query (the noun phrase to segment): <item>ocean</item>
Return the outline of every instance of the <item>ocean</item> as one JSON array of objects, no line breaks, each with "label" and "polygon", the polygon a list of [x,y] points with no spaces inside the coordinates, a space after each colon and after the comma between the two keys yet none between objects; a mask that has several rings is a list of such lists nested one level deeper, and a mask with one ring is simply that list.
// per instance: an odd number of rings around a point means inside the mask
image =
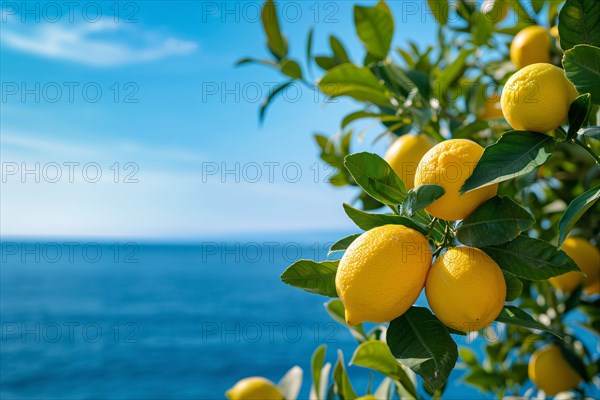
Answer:
[{"label": "ocean", "polygon": [[[310,385],[310,360],[312,352],[323,343],[327,346],[327,362],[335,363],[338,349],[343,352],[347,364],[357,343],[344,328],[331,320],[323,306],[326,298],[304,292],[281,283],[279,276],[286,266],[300,258],[325,258],[328,241],[312,242],[306,239],[282,241],[280,237],[275,240],[207,241],[191,245],[119,243],[84,241],[3,241],[0,275],[0,399],[223,399],[225,391],[241,378],[257,375],[266,377],[276,382],[293,366],[298,365],[303,369],[305,378],[300,398],[307,398]],[[444,399],[491,399],[460,381],[464,371],[457,369],[453,373]],[[350,365],[348,370],[357,394],[365,394],[369,381],[368,370]],[[376,374],[372,379],[377,385],[383,378]],[[422,295],[417,304],[425,305]]]}]

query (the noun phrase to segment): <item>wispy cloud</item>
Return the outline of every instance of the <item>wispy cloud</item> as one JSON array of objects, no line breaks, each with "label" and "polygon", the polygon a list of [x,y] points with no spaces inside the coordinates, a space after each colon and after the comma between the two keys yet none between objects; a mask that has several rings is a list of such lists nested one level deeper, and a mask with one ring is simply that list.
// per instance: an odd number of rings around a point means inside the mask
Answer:
[{"label": "wispy cloud", "polygon": [[50,58],[66,60],[98,67],[112,67],[137,63],[149,62],[171,56],[192,53],[198,47],[195,42],[164,36],[129,25],[118,24],[112,21],[103,20],[93,23],[68,24],[52,23],[37,23],[33,28],[27,23],[27,30],[14,29],[17,24],[4,24],[0,38],[3,44],[16,50]]}]

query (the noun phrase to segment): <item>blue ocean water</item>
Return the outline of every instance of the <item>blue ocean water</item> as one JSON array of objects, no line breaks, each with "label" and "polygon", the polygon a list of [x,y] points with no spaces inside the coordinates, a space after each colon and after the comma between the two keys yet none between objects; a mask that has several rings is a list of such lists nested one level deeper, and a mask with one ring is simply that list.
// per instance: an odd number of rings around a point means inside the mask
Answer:
[{"label": "blue ocean water", "polygon": [[[326,298],[305,293],[280,283],[279,275],[287,265],[299,258],[325,258],[327,243],[276,239],[255,241],[212,241],[191,245],[158,245],[127,243],[3,241],[0,274],[0,399],[69,399],[92,398],[115,399],[223,399],[223,393],[239,379],[254,375],[264,376],[276,382],[295,364],[305,371],[305,381],[300,398],[308,398],[311,353],[321,344],[327,344],[327,361],[335,363],[338,349],[342,350],[346,361],[350,360],[356,343],[348,332],[329,318],[323,306]],[[478,399],[487,397],[460,382],[461,370],[452,373],[445,398]],[[365,394],[370,375],[360,367],[350,366],[348,370],[356,391]],[[375,385],[382,376],[374,376]]]}]

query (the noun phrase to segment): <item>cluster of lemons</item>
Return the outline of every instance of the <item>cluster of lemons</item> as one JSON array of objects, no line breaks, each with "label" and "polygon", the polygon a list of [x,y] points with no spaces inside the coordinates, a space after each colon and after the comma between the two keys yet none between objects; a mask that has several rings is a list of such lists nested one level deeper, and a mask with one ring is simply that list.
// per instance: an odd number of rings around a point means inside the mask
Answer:
[{"label": "cluster of lemons", "polygon": [[[402,315],[413,305],[424,288],[429,305],[436,316],[448,327],[465,332],[480,330],[495,320],[503,307],[507,289],[501,269],[496,262],[479,249],[465,246],[451,247],[432,262],[433,255],[427,238],[413,229],[399,225],[384,225],[365,232],[351,244],[341,259],[336,277],[336,291],[344,304],[347,324],[354,325],[367,321],[378,323],[390,321]],[[504,118],[513,129],[549,134],[566,120],[570,104],[578,95],[576,89],[566,78],[563,70],[550,63],[551,35],[558,39],[556,27],[550,30],[532,25],[516,35],[510,47],[510,59],[519,70],[507,81],[500,98],[486,101],[484,108],[477,112],[477,117],[487,119]],[[409,135],[398,138],[388,149],[385,158],[409,189],[425,184],[436,184],[445,188],[445,194],[424,209],[432,216],[447,221],[462,220],[497,193],[498,185],[490,185],[462,194],[458,192],[483,154],[483,148],[475,142],[462,139],[452,139],[436,144],[425,134]],[[584,273],[572,272],[550,279],[551,285],[564,292],[571,292],[581,284],[589,295],[600,293],[600,251],[583,238],[566,238],[562,248],[577,264]],[[536,351],[530,359],[529,378],[548,395],[577,387],[581,378],[567,362],[556,345],[550,345]],[[232,400],[261,399],[282,400],[283,396],[275,384],[263,378],[253,377],[238,382],[226,395]]]},{"label": "cluster of lemons", "polygon": [[[385,225],[363,233],[349,247],[340,262],[336,279],[337,291],[346,308],[346,321],[352,325],[367,321],[381,323],[399,317],[413,305],[424,287],[430,309],[448,327],[465,332],[482,329],[496,319],[505,302],[506,286],[502,272],[496,262],[479,249],[463,246],[449,248],[432,263],[432,255],[429,242],[421,233],[401,225]],[[516,35],[510,50],[511,61],[520,69],[506,82],[499,102],[487,102],[484,114],[491,118],[503,117],[516,130],[550,134],[566,120],[571,102],[578,96],[576,89],[566,77],[562,69],[550,64],[550,33],[544,27],[535,26],[526,28]],[[459,191],[483,153],[483,148],[473,141],[452,138],[435,145],[426,134],[401,136],[390,147],[384,157],[409,189],[425,184],[436,184],[445,188],[445,194],[424,209],[432,216],[449,221],[463,220],[485,201],[496,195],[498,185],[489,185],[461,195]],[[600,251],[585,239],[572,237],[565,240],[562,248],[578,265],[583,272],[571,272],[551,279],[550,284],[564,292],[571,292],[581,283],[588,294],[600,293]],[[578,386],[580,378],[564,359],[558,347],[552,345],[537,351],[531,358],[529,372],[531,380],[549,395]]]}]

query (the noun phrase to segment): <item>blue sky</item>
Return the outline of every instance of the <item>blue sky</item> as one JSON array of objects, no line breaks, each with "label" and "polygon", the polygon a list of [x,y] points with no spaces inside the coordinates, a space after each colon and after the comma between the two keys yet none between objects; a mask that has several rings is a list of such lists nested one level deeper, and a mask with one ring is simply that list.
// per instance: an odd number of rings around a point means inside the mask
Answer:
[{"label": "blue sky", "polygon": [[[0,225],[2,235],[162,238],[191,238],[215,234],[281,231],[347,229],[352,225],[344,216],[340,203],[353,197],[353,190],[333,188],[324,183],[327,167],[315,164],[319,155],[311,137],[314,132],[336,134],[342,115],[358,106],[346,100],[328,104],[309,89],[290,89],[286,98],[273,104],[262,127],[258,123],[259,99],[281,78],[276,72],[260,66],[235,67],[233,63],[244,56],[267,57],[262,29],[255,15],[261,2],[140,1],[119,3],[118,14],[113,2],[84,2],[70,10],[61,2],[3,2],[0,41],[2,88],[0,134],[2,173]],[[308,29],[315,26],[315,53],[324,51],[330,32],[340,37],[357,63],[364,56],[353,27],[351,2],[280,1],[281,25],[289,39],[292,55],[303,60]],[[389,2],[396,16],[396,45],[410,38],[421,43],[433,42],[434,25],[430,15],[411,16],[401,1]],[[383,152],[385,143],[370,147],[377,130],[353,148]],[[424,5],[417,1],[419,12],[426,12]],[[233,172],[222,175],[224,168]]]}]

